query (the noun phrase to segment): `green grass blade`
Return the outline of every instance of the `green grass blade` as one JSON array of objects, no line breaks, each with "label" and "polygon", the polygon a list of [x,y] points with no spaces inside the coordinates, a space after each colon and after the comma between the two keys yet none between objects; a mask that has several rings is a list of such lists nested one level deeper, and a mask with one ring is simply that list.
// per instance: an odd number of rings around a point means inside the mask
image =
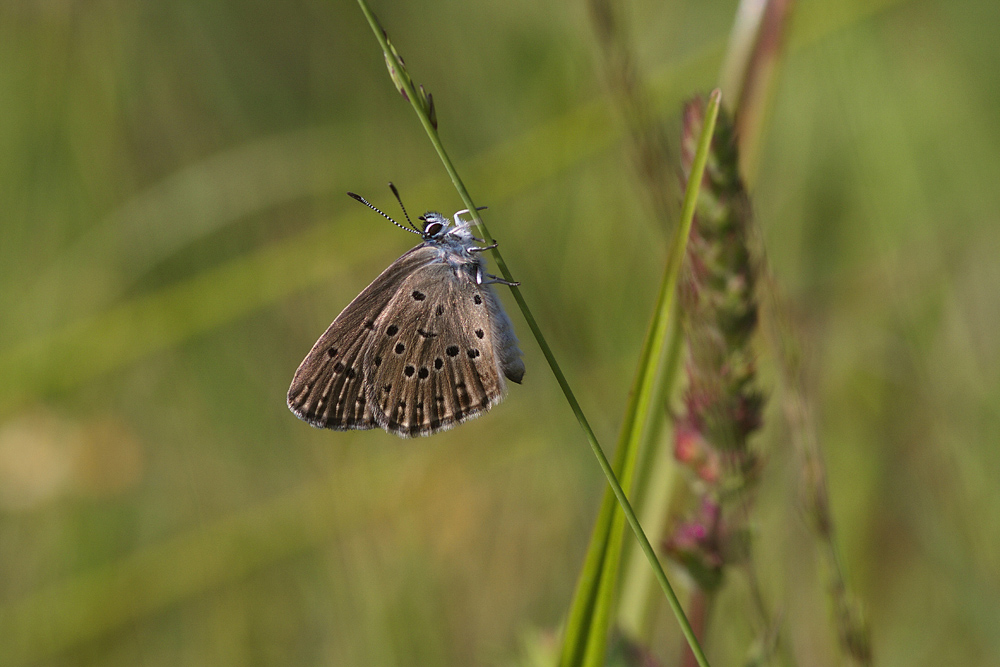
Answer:
[{"label": "green grass blade", "polygon": [[[682,220],[672,245],[659,300],[662,306],[657,309],[654,340],[650,347],[650,359],[655,358],[657,363],[645,363],[642,367],[654,369],[643,372],[633,420],[648,416],[657,374],[654,367],[660,367],[665,351],[664,344],[674,292],[690,229],[697,195],[722,94],[716,89],[710,97],[701,139],[692,169],[682,211]],[[585,434],[614,495],[650,563],[665,594],[700,665],[708,664],[657,557],[642,529],[620,484],[576,398],[519,289],[512,286],[513,296]],[[441,142],[423,91],[416,89],[397,53],[389,44],[387,37],[365,0],[357,0],[382,49],[392,77],[399,90],[409,100],[456,188],[470,212],[476,212],[476,207]],[[493,256],[504,278],[508,280],[512,278],[500,252],[494,248]],[[492,238],[478,214],[473,213],[477,223],[488,240]]]},{"label": "green grass blade", "polygon": [[[681,307],[676,304],[668,335],[666,364],[663,373],[663,403],[666,419],[646,434],[638,455],[633,492],[642,526],[656,541],[662,534],[669,514],[668,499],[672,496],[676,474],[674,454],[669,438],[671,394],[675,391],[685,347],[685,338],[683,334],[684,319]],[[616,628],[627,638],[633,641],[648,643],[649,617],[656,586],[652,572],[645,563],[644,554],[627,542],[624,547],[615,622]]]},{"label": "green grass blade", "polygon": [[[663,399],[666,392],[665,369],[668,352],[667,337],[678,279],[693,219],[694,211],[721,96],[716,90],[709,100],[706,118],[684,200],[681,221],[675,233],[661,283],[653,318],[642,350],[619,438],[616,462],[622,464],[618,469],[627,487],[630,483],[634,472],[634,464],[642,443],[656,433],[656,421],[662,418]],[[613,496],[606,492],[567,624],[560,664],[564,667],[604,664],[610,615],[613,606],[621,554],[624,520],[631,517],[613,511]],[[661,569],[654,565],[654,571],[670,602],[700,665],[708,664],[702,652]],[[656,559],[644,536],[639,543],[651,563]]]}]

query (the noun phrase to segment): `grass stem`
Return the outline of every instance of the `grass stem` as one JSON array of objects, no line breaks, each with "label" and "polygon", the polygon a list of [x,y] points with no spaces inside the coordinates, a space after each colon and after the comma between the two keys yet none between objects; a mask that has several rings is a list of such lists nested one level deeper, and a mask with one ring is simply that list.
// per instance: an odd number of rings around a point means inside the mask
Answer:
[{"label": "grass stem", "polygon": [[[699,665],[707,667],[708,663],[682,608],[651,545],[646,537],[624,492],[585,415],[555,357],[518,287],[514,286],[511,290],[514,298],[581,427],[585,434],[615,496],[677,618],[683,632]],[[693,218],[698,193],[722,93],[715,89],[709,99],[703,129],[682,209],[681,223],[677,229],[668,258],[665,278],[661,292],[665,292],[665,305],[671,305]],[[418,92],[407,74],[403,63],[389,43],[385,33],[365,0],[358,0],[358,4],[366,17],[381,47],[400,90],[411,104],[465,205],[471,213],[476,211],[476,206],[442,144],[423,94]],[[510,282],[513,278],[499,250],[494,248],[492,252],[502,276]],[[487,240],[493,239],[477,212],[472,214]],[[665,339],[667,321],[663,321],[663,335]],[[663,310],[669,314],[671,306]],[[659,404],[652,409],[662,409]]]}]

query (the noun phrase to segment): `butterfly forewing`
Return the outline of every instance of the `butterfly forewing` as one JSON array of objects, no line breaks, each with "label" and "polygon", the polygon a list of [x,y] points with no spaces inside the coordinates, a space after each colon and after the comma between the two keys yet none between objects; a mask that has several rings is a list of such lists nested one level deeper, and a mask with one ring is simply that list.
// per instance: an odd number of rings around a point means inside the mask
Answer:
[{"label": "butterfly forewing", "polygon": [[376,321],[402,284],[415,268],[426,262],[426,256],[418,252],[422,248],[418,246],[395,261],[347,306],[319,339],[296,371],[287,396],[288,405],[296,415],[314,426],[335,429],[369,429],[377,425],[364,389],[365,371],[363,364],[364,352],[374,338]]},{"label": "butterfly forewing", "polygon": [[444,262],[431,262],[419,268],[400,286],[376,323],[376,335],[366,347],[363,364],[367,371],[366,384],[375,422],[387,430],[401,436],[425,435],[446,429],[480,414],[502,400],[505,387],[495,350],[489,305],[495,297],[488,286],[477,284],[472,273],[465,267],[456,268]]}]

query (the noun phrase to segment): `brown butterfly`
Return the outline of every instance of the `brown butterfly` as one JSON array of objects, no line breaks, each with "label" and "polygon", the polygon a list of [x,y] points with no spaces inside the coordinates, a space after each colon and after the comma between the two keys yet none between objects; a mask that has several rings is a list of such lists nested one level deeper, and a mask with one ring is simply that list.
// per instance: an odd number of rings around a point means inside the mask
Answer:
[{"label": "brown butterfly", "polygon": [[[382,428],[401,437],[434,434],[482,414],[501,401],[507,388],[503,377],[520,384],[525,368],[511,322],[490,285],[496,283],[516,285],[487,274],[481,253],[496,246],[479,247],[469,228],[473,221],[460,219],[468,210],[457,211],[452,220],[434,211],[419,217],[424,229],[417,229],[402,208],[412,229],[404,227],[360,196],[348,193],[406,231],[419,234],[424,241],[393,262],[340,313],[302,362],[294,376],[287,397],[288,407],[300,418],[313,425],[336,430]],[[389,183],[398,200],[396,188]]]}]

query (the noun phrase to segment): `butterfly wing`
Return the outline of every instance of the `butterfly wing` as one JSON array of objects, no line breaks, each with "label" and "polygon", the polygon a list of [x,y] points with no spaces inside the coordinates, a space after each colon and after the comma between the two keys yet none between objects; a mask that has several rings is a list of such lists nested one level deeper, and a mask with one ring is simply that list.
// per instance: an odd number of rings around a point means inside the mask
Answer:
[{"label": "butterfly wing", "polygon": [[499,302],[488,286],[476,284],[470,271],[436,260],[419,268],[401,284],[377,321],[375,334],[365,352],[367,398],[375,421],[387,431],[405,437],[435,433],[477,416],[501,401],[505,392],[498,334],[503,325],[490,315]]},{"label": "butterfly wing", "polygon": [[377,425],[363,387],[366,373],[363,363],[364,351],[375,336],[376,323],[387,305],[411,273],[429,260],[424,247],[418,245],[391,264],[342,311],[315,344],[296,371],[287,396],[288,407],[299,417],[314,426],[338,430],[355,429],[370,429]]}]

